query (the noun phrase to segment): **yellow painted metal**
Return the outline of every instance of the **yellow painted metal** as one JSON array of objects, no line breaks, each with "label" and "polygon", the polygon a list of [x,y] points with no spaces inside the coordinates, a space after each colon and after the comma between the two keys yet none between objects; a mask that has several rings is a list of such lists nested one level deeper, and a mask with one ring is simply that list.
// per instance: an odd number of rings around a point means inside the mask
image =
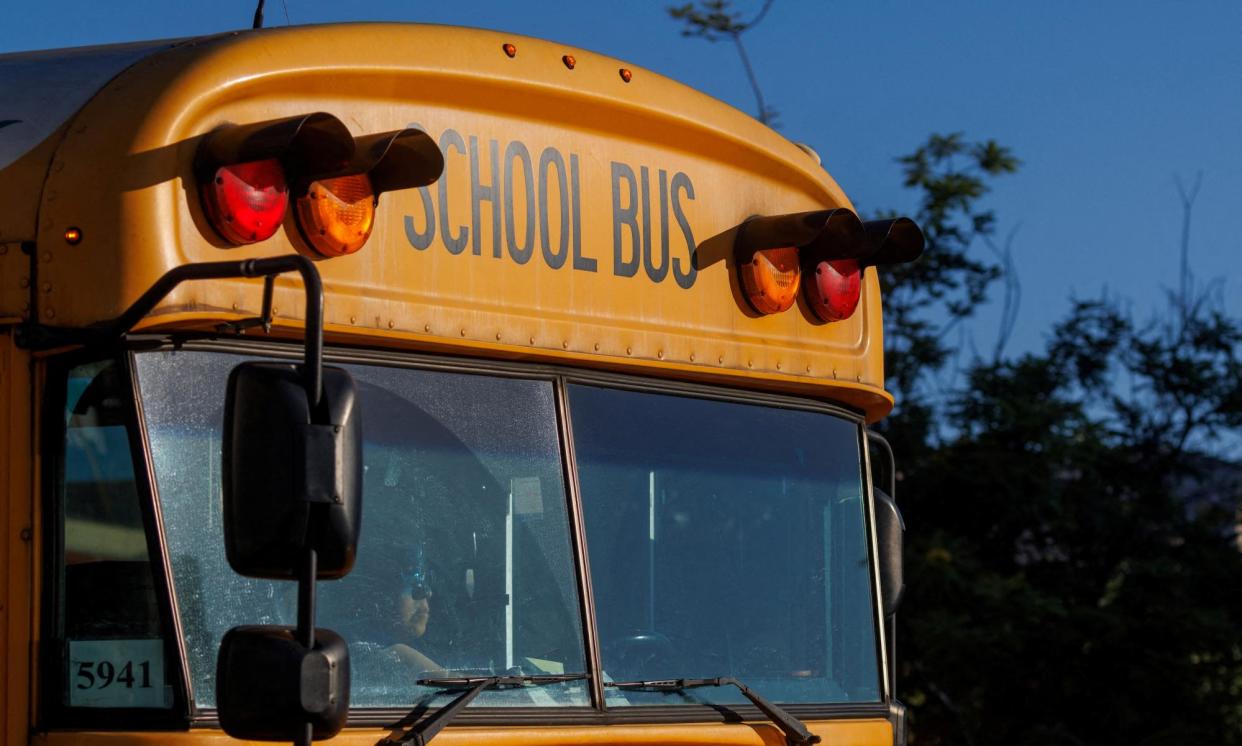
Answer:
[{"label": "yellow painted metal", "polygon": [[[779,730],[770,724],[685,724],[483,728],[469,727],[450,727],[434,738],[437,746],[489,745],[494,746],[555,746],[625,744],[664,744],[670,746],[783,746],[785,739]],[[148,744],[184,744],[188,746],[219,746],[252,743],[232,740],[219,731],[194,730],[188,733],[53,733],[38,735],[31,740],[34,746],[141,746]],[[834,746],[876,746],[893,744],[891,725],[885,720],[840,720],[807,723],[809,730]],[[330,742],[344,746],[373,746],[382,739],[400,732],[375,729],[347,729]]]},{"label": "yellow painted metal", "polygon": [[[440,142],[448,163],[441,185],[382,195],[371,240],[358,254],[319,263],[328,289],[326,316],[332,336],[349,343],[548,360],[798,393],[844,401],[877,420],[892,406],[883,385],[880,301],[874,271],[868,271],[860,311],[844,323],[820,324],[803,306],[762,318],[747,310],[732,269],[732,230],[747,217],[850,205],[841,190],[807,153],[739,111],[649,71],[564,45],[499,33],[438,27],[361,24],[248,32],[200,40],[146,57],[109,83],[68,124],[44,186],[38,213],[39,322],[77,327],[117,315],[166,270],[184,263],[276,255],[296,250],[300,241],[291,220],[271,240],[231,250],[214,237],[200,210],[190,162],[203,136],[226,122],[247,123],[317,111],[334,113],[358,136],[417,124]],[[258,312],[261,291],[254,280],[190,284],[174,294],[144,322],[145,328],[200,327]],[[275,299],[279,318],[300,320],[303,302],[292,281],[281,281]],[[62,236],[67,226],[82,228],[83,241],[70,247]],[[561,62],[566,53],[577,58],[572,71]],[[512,59],[501,50],[506,42],[518,48]],[[691,247],[699,268],[692,274]]]},{"label": "yellow painted metal", "polygon": [[5,497],[0,504],[0,556],[3,566],[0,575],[0,690],[0,738],[11,744],[25,743],[30,725],[30,694],[32,690],[31,656],[36,642],[33,627],[34,591],[33,546],[37,532],[33,507],[32,473],[31,393],[28,355],[14,346],[12,334],[0,331],[0,487]]}]

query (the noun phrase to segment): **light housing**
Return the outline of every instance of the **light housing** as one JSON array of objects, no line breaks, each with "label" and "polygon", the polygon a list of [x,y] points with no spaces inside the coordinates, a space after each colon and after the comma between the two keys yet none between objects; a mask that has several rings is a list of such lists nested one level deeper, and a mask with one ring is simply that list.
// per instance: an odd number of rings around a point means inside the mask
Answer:
[{"label": "light housing", "polygon": [[369,237],[373,228],[379,196],[383,192],[430,185],[438,179],[443,169],[443,156],[434,141],[421,130],[408,128],[356,138],[354,142],[354,153],[347,165],[334,171],[308,177],[305,187],[298,189],[294,214],[301,237],[316,256],[329,258],[349,255],[361,249]]},{"label": "light housing", "polygon": [[194,171],[204,215],[212,230],[229,245],[239,246],[265,240],[275,233],[287,211],[290,188],[306,174],[338,170],[353,157],[354,141],[345,125],[332,115],[318,112],[245,125],[224,125],[203,138],[195,154]]},{"label": "light housing", "polygon": [[792,306],[800,285],[805,294],[806,305],[815,318],[822,322],[840,321],[853,315],[860,300],[863,272],[868,267],[912,262],[920,256],[924,247],[924,236],[916,224],[906,217],[864,223],[850,209],[834,208],[821,210],[772,216],[754,216],[738,226],[734,247],[734,261],[747,302],[762,315],[780,312]]}]

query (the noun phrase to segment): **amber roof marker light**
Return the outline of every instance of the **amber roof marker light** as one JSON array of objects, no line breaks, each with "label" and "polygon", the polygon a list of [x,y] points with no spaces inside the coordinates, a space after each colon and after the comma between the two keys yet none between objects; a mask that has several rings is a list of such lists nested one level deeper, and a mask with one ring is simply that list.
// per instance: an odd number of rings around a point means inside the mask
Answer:
[{"label": "amber roof marker light", "polygon": [[367,241],[373,228],[378,198],[383,192],[426,186],[437,181],[443,170],[443,157],[437,145],[425,132],[412,127],[388,132],[362,136],[354,140],[354,154],[349,163],[340,169],[316,175],[297,189],[295,216],[299,233],[306,244],[320,257],[344,256],[358,251]]}]

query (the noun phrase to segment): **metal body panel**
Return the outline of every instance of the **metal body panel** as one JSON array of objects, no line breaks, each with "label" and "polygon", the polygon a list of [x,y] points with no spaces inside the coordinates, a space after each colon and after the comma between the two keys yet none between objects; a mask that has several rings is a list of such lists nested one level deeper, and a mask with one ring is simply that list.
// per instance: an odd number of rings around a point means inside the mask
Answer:
[{"label": "metal body panel", "polygon": [[10,333],[0,333],[0,485],[4,498],[0,505],[0,555],[5,569],[0,574],[0,673],[0,739],[5,743],[25,743],[30,725],[30,697],[34,684],[31,666],[32,652],[37,644],[34,623],[36,576],[33,564],[38,529],[33,503],[33,440],[31,406],[33,401],[29,354],[17,348]]},{"label": "metal body panel", "polygon": [[[248,32],[188,42],[143,58],[102,88],[73,119],[51,164],[39,211],[37,321],[50,326],[83,326],[117,315],[164,271],[187,262],[269,256],[299,248],[291,218],[273,238],[250,247],[226,250],[204,221],[190,165],[202,135],[227,122],[247,123],[321,110],[333,113],[357,136],[417,124],[440,143],[448,164],[441,185],[382,195],[371,240],[358,254],[322,262],[330,334],[349,343],[576,362],[620,370],[637,370],[840,399],[878,420],[892,406],[883,386],[878,282],[868,271],[860,310],[846,321],[823,325],[803,306],[762,318],[748,311],[733,271],[732,229],[750,216],[850,205],[839,188],[805,152],[738,110],[648,71],[564,45],[492,32],[435,27],[361,24]],[[261,293],[252,281],[189,284],[172,295],[143,324],[148,330],[173,325],[210,328],[220,319],[256,314]],[[275,302],[278,318],[299,319],[296,287],[278,281]],[[62,237],[67,226],[82,229],[82,244],[70,247]],[[502,51],[504,42],[518,47],[512,59]],[[561,60],[566,53],[577,59],[572,71]]]},{"label": "metal body panel", "polygon": [[63,135],[64,125],[102,86],[136,61],[172,45],[172,41],[150,41],[136,43],[0,55],[0,174],[0,203],[6,206],[0,216],[0,243],[34,240],[38,201],[30,196],[39,195],[53,154]]}]

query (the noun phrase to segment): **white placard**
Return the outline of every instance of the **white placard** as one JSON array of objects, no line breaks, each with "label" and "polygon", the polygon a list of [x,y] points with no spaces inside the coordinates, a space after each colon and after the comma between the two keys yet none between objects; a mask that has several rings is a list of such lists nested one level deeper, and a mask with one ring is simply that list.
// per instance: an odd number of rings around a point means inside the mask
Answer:
[{"label": "white placard", "polygon": [[158,639],[70,640],[66,683],[70,707],[133,708],[167,708],[164,672],[164,642]]}]

